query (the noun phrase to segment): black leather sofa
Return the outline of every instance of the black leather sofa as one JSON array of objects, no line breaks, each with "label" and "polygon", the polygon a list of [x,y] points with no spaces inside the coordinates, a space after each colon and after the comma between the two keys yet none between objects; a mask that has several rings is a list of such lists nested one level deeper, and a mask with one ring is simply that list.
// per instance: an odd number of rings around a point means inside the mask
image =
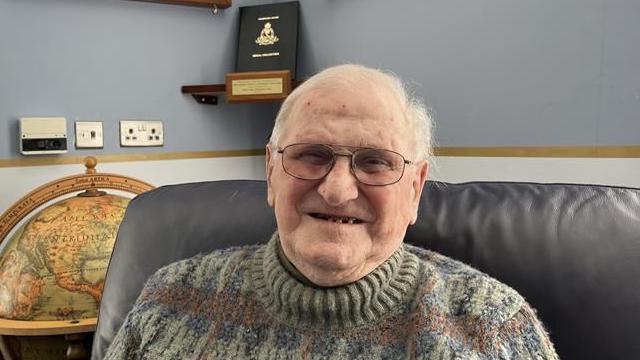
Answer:
[{"label": "black leather sofa", "polygon": [[[514,287],[537,309],[562,359],[640,359],[640,343],[635,332],[640,326],[640,189],[586,185],[480,182],[457,184],[429,182],[422,198],[419,222],[410,228],[406,238],[407,242],[431,249],[469,264]],[[265,202],[265,182],[236,180],[165,186],[139,196],[132,201],[120,229],[107,277],[92,354],[92,359],[101,359],[148,276],[161,266],[182,258],[224,247],[265,242],[275,229],[274,214]]]}]

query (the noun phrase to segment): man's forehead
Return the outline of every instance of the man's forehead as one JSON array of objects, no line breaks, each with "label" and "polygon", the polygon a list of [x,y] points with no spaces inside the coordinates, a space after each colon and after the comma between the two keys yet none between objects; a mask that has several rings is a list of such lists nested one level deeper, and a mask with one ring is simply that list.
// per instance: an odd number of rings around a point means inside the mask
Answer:
[{"label": "man's forehead", "polygon": [[332,115],[338,117],[345,117],[357,119],[363,119],[367,118],[378,119],[383,119],[391,121],[399,121],[402,117],[397,102],[394,97],[389,94],[384,94],[384,91],[371,89],[364,91],[361,89],[351,89],[339,87],[325,87],[308,90],[298,98],[294,107],[293,115],[299,114],[312,115]]},{"label": "man's forehead", "polygon": [[394,105],[393,99],[376,96],[372,98],[367,97],[362,92],[327,90],[307,91],[298,98],[291,114],[285,133],[286,142],[314,142],[365,147],[381,148],[398,151],[406,151],[406,142],[410,140],[408,124],[399,109],[399,105]]}]

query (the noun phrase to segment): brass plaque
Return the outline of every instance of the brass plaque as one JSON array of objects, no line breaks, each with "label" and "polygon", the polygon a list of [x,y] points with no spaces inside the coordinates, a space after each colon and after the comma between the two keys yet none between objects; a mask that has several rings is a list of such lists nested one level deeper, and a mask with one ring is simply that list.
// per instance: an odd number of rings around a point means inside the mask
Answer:
[{"label": "brass plaque", "polygon": [[257,95],[280,94],[284,92],[283,78],[257,78],[255,79],[237,79],[231,81],[231,91],[232,95]]},{"label": "brass plaque", "polygon": [[285,70],[283,71],[269,71],[236,73],[227,73],[225,82],[227,102],[236,102],[275,101],[283,101],[291,91],[291,82],[290,71]]}]

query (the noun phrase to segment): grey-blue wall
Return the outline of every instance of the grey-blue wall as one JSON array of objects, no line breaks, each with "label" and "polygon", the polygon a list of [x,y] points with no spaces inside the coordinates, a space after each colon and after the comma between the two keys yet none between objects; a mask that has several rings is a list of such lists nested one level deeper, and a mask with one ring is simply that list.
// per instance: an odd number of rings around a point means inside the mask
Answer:
[{"label": "grey-blue wall", "polygon": [[303,0],[304,20],[302,66],[308,72],[342,61],[361,62],[389,69],[417,84],[417,90],[435,110],[437,126],[436,137],[440,146],[568,145],[640,144],[640,0],[413,0],[409,1],[329,0]]},{"label": "grey-blue wall", "polygon": [[[0,0],[0,158],[20,156],[17,141],[18,118],[25,116],[63,116],[67,118],[69,132],[73,131],[73,121],[97,119],[104,122],[105,150],[69,150],[75,154],[216,150],[261,148],[268,137],[275,108],[274,104],[207,106],[199,105],[191,97],[180,93],[180,86],[187,84],[223,83],[225,74],[234,68],[237,27],[237,10],[235,6],[215,17],[206,9],[190,7],[115,0]],[[120,148],[118,122],[122,119],[163,119],[165,126],[165,146],[161,148]],[[257,1],[234,1],[251,5]]]},{"label": "grey-blue wall", "polygon": [[[435,111],[437,124],[436,137],[440,146],[551,145],[599,145],[640,144],[640,1],[634,0],[472,0],[409,0],[394,2],[379,0],[301,0],[299,78],[329,65],[345,62],[358,62],[391,70],[413,83],[415,89]],[[165,147],[145,151],[181,151],[258,148],[264,145],[276,107],[269,104],[204,106],[179,93],[181,84],[222,83],[225,73],[233,70],[238,6],[278,1],[234,1],[233,6],[215,18],[205,9],[112,0],[0,0],[0,158],[17,156],[17,118],[23,116],[66,116],[70,123],[77,119],[102,119],[105,123],[105,153],[132,152],[117,145],[117,121],[126,118],[159,118],[165,121],[166,133]]]}]

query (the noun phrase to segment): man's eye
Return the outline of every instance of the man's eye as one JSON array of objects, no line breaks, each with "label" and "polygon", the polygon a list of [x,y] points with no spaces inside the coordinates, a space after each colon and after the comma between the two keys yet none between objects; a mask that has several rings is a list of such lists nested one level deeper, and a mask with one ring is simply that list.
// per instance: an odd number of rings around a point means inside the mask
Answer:
[{"label": "man's eye", "polygon": [[360,157],[357,162],[357,167],[362,170],[366,172],[376,172],[392,170],[394,166],[392,161],[383,156],[371,155],[365,155],[367,156]]},{"label": "man's eye", "polygon": [[312,164],[322,164],[320,165],[326,164],[332,160],[332,156],[329,152],[321,150],[314,150],[310,149],[310,150],[303,151],[297,154],[296,160],[303,161]]},{"label": "man's eye", "polygon": [[389,163],[386,159],[378,157],[371,157],[363,160],[362,162],[368,165],[389,165]]}]

